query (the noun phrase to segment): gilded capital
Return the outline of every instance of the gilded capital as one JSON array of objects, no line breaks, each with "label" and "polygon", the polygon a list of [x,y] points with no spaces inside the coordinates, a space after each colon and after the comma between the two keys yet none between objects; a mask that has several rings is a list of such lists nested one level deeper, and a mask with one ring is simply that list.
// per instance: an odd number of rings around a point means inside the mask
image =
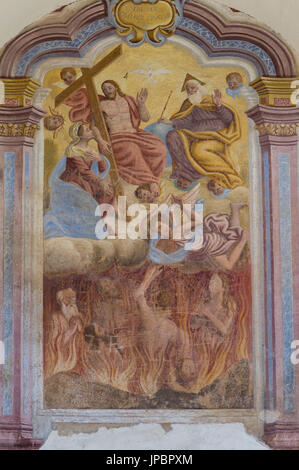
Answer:
[{"label": "gilded capital", "polygon": [[21,137],[19,136],[34,138],[36,131],[40,129],[39,125],[28,123],[20,123],[16,124],[12,123],[0,123],[0,136],[5,137]]},{"label": "gilded capital", "polygon": [[296,97],[298,93],[297,89],[299,84],[299,80],[295,78],[287,78],[265,77],[260,77],[254,81],[250,83],[250,86],[256,90],[259,96],[259,104],[264,106],[283,107],[296,107]]},{"label": "gilded capital", "polygon": [[299,125],[299,123],[294,123],[296,124],[290,123],[286,124],[278,123],[265,122],[255,126],[255,129],[259,131],[260,136],[264,136],[266,135],[284,137],[297,135],[297,128]]},{"label": "gilded capital", "polygon": [[36,133],[40,128],[40,122],[46,113],[44,110],[32,106],[24,107],[14,107],[0,106],[0,137],[5,139],[7,142],[15,140],[14,138],[27,138],[26,141],[28,141],[28,137],[33,142]]},{"label": "gilded capital", "polygon": [[40,83],[35,80],[31,78],[1,78],[1,80],[5,86],[5,106],[14,107],[25,107],[32,106],[33,102],[33,98],[35,93],[40,87]]}]

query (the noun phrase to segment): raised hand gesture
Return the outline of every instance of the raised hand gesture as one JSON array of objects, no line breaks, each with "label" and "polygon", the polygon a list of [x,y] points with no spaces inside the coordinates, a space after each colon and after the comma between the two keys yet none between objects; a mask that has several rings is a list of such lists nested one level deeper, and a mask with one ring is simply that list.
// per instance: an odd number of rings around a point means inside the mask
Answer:
[{"label": "raised hand gesture", "polygon": [[214,89],[214,94],[212,98],[213,98],[213,103],[218,107],[220,107],[222,104],[222,95],[220,91],[221,90],[216,89],[215,91]]},{"label": "raised hand gesture", "polygon": [[145,103],[148,97],[148,90],[146,88],[142,88],[140,92],[137,93],[137,103],[140,105],[146,104]]}]

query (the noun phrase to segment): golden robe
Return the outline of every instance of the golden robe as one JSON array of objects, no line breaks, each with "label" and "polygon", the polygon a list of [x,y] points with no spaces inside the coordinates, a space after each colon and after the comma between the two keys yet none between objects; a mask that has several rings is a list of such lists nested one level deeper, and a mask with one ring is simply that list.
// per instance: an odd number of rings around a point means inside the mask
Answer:
[{"label": "golden robe", "polygon": [[[233,119],[229,126],[217,131],[209,131],[209,130],[197,132],[186,129],[178,129],[176,130],[183,144],[186,156],[195,170],[201,175],[207,176],[210,179],[215,181],[225,188],[229,189],[233,189],[244,184],[242,179],[231,158],[230,153],[230,146],[241,138],[241,130],[239,117],[236,111],[228,105],[224,106],[230,110],[233,115]],[[181,119],[191,114],[195,106],[197,106],[204,110],[212,111],[216,112],[216,106],[212,101],[211,96],[205,96],[200,105],[193,105],[189,102],[189,106],[184,110],[173,115],[171,120]]]}]

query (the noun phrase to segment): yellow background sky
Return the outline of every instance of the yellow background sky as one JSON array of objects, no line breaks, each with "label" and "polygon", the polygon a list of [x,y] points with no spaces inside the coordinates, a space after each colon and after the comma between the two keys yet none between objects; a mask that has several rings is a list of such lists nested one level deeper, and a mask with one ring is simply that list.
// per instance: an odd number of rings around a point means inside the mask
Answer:
[{"label": "yellow background sky", "polygon": [[[158,120],[171,90],[173,92],[164,116],[168,117],[178,111],[186,95],[181,89],[187,72],[206,83],[205,88],[207,93],[211,94],[216,87],[223,93],[223,102],[229,104],[237,109],[240,115],[242,131],[242,139],[232,146],[232,159],[240,166],[243,177],[248,184],[248,119],[244,112],[249,108],[244,98],[234,99],[227,95],[225,91],[227,86],[226,81],[227,74],[233,71],[237,71],[241,73],[245,85],[247,85],[247,78],[245,73],[235,67],[212,67],[204,68],[187,48],[172,44],[167,44],[161,47],[155,48],[147,44],[134,48],[128,46],[124,43],[122,56],[99,74],[95,80],[98,92],[101,93],[101,83],[107,79],[112,79],[118,82],[121,88],[126,94],[136,97],[137,92],[143,87],[147,88],[149,93],[147,105],[151,115],[150,123],[143,123],[142,127]],[[68,130],[71,124],[68,118],[69,106],[62,105],[56,110],[66,118],[64,129],[54,141],[52,132],[45,130],[45,183],[47,183],[49,176],[55,165],[63,155],[70,140]],[[57,86],[57,82],[61,82],[60,75],[61,69],[55,69],[48,72],[45,78],[44,86],[53,90],[48,97],[45,103],[45,109],[53,108],[55,96],[63,90]],[[167,74],[154,75],[154,81],[149,81],[147,75],[132,73],[137,70],[147,71],[151,66],[153,71],[161,69],[171,72]],[[98,57],[96,62],[106,55],[115,45],[104,50]],[[124,78],[128,72],[128,78]]]}]

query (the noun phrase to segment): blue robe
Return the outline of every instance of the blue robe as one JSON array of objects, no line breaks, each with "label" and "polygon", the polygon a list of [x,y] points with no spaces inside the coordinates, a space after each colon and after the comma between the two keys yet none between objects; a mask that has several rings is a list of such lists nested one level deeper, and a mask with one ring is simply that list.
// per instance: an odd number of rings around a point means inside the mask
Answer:
[{"label": "blue robe", "polygon": [[[49,183],[51,194],[51,199],[50,210],[45,213],[44,218],[44,239],[60,237],[85,238],[97,240],[95,233],[95,228],[98,221],[95,212],[98,205],[97,201],[88,193],[79,187],[73,184],[64,182],[60,179],[60,175],[64,172],[66,165],[66,157],[64,156],[56,165],[50,177]],[[110,162],[105,158],[107,166],[105,172],[99,174],[97,162],[93,162],[91,170],[103,180],[110,171]]]}]

